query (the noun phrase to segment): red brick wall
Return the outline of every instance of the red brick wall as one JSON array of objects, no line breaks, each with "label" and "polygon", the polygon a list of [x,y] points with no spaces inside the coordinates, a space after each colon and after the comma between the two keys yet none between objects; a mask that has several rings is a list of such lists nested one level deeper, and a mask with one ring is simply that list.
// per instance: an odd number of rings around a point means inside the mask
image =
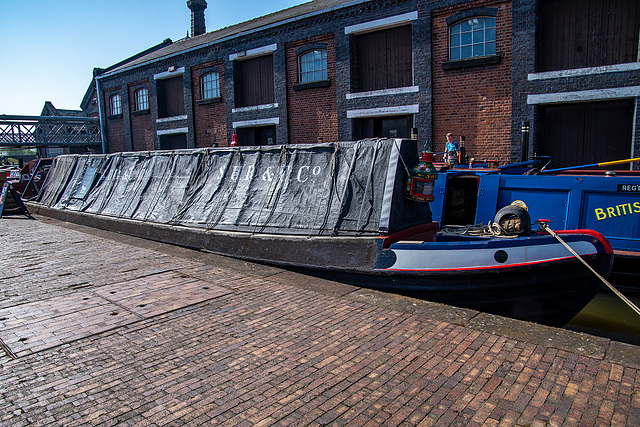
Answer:
[{"label": "red brick wall", "polygon": [[[227,132],[226,115],[224,93],[224,86],[223,63],[221,59],[217,61],[201,64],[191,68],[194,119],[195,127],[195,144],[197,148],[212,147],[216,143],[220,146],[228,146],[230,141],[227,140]],[[200,99],[200,85],[199,70],[211,67],[215,67],[219,73],[220,81],[221,101],[203,104],[198,102]]]},{"label": "red brick wall", "polygon": [[[324,142],[338,141],[338,127],[336,89],[335,43],[333,34],[328,34],[286,44],[287,91],[288,105],[289,143],[310,143],[317,142],[318,137],[322,137]],[[327,87],[309,88],[295,91],[293,87],[298,81],[298,69],[296,49],[311,43],[327,43],[327,68],[330,85]]]},{"label": "red brick wall", "polygon": [[[435,10],[432,17],[433,33],[432,57],[433,79],[434,151],[439,152],[443,151],[447,132],[453,132],[457,141],[461,135],[466,137],[467,155],[477,160],[490,159],[498,160],[501,164],[510,163],[511,143],[511,108],[512,18],[511,3],[495,1],[479,1],[459,6]],[[496,19],[496,51],[501,57],[500,63],[493,65],[483,65],[444,71],[441,63],[448,61],[448,28],[446,18],[458,12],[475,7],[489,7],[498,8]]]},{"label": "red brick wall", "polygon": [[131,122],[131,127],[132,147],[133,151],[150,151],[154,149],[153,134],[153,125],[150,112],[142,114],[135,114],[135,90],[139,89],[144,84],[150,92],[149,79],[139,80],[128,84],[129,98],[129,109],[132,113],[130,118]]},{"label": "red brick wall", "polygon": [[[110,88],[103,90],[103,95],[105,110],[107,113],[106,127],[107,133],[108,148],[107,149],[109,153],[120,152],[126,151],[125,133],[124,126],[124,121],[122,117],[113,118],[109,118],[110,109],[109,96],[120,89],[119,87],[117,88]],[[121,97],[123,93],[120,91]]]}]

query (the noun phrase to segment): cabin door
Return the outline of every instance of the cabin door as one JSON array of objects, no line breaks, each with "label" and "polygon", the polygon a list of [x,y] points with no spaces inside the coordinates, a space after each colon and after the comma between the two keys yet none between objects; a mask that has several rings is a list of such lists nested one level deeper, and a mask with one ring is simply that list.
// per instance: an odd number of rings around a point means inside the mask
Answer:
[{"label": "cabin door", "polygon": [[475,224],[476,211],[477,205],[479,183],[480,177],[473,175],[462,175],[460,176],[450,176],[447,180],[446,196],[442,222],[441,226],[462,226]]}]

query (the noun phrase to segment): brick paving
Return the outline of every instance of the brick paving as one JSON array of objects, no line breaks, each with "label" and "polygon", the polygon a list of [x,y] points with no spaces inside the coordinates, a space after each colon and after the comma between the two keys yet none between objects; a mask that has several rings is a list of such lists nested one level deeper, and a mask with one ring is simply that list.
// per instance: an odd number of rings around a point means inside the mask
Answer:
[{"label": "brick paving", "polygon": [[320,281],[300,275],[200,253],[116,236],[101,235],[42,218],[37,221],[7,216],[0,220],[0,246],[4,252],[0,264],[0,426],[45,425],[75,426],[80,425],[354,425],[417,426],[448,425],[529,426],[640,425],[640,378],[637,347],[515,321],[502,323],[502,329],[490,329],[501,320],[480,314]]}]

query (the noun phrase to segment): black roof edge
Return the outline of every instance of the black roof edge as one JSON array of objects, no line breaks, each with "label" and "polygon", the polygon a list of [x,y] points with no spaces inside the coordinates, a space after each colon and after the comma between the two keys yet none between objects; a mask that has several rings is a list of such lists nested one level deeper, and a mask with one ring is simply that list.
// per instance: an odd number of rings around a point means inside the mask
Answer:
[{"label": "black roof edge", "polygon": [[129,62],[139,58],[160,49],[173,44],[173,41],[169,38],[167,38],[160,43],[136,54],[130,57],[110,66],[106,68],[99,68],[97,67],[93,69],[93,77],[91,83],[87,89],[84,95],[80,105],[83,110],[85,105],[89,102],[91,94],[95,87],[95,78],[100,75],[111,70],[119,67]]},{"label": "black roof edge", "polygon": [[[168,53],[164,56],[151,59],[147,62],[138,63],[134,65],[113,71],[113,68],[106,70],[96,77],[100,79],[108,77],[166,59],[186,54],[190,52],[208,48],[208,47],[271,28],[288,24],[292,22],[304,19],[360,4],[370,2],[375,2],[375,0],[336,0],[326,2],[328,3],[336,3],[324,5],[322,1],[318,1],[320,7],[311,9],[308,11],[283,17],[281,15],[286,12],[300,10],[304,10],[304,6],[307,6],[316,2],[316,0],[309,0],[304,3],[246,21],[208,32],[189,39],[199,39],[229,30],[238,29],[246,25],[247,29],[242,29],[220,38],[214,38],[209,41],[189,47],[183,50]],[[266,18],[267,22],[261,22]],[[175,42],[179,42],[186,39],[182,39]]]},{"label": "black roof edge", "polygon": [[[94,75],[96,76],[114,69],[126,64],[127,63],[160,49],[173,44],[173,42],[169,37],[162,42],[156,45],[138,53],[130,57],[108,67],[104,69],[94,68]],[[95,74],[97,69],[99,70],[98,74]]]}]

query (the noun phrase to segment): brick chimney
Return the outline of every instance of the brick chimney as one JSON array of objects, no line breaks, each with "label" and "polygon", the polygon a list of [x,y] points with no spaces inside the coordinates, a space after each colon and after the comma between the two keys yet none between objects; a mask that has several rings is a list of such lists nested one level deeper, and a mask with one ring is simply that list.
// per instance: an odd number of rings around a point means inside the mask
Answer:
[{"label": "brick chimney", "polygon": [[191,38],[206,33],[205,24],[205,20],[204,11],[207,6],[206,0],[187,0],[187,6],[191,11]]}]

